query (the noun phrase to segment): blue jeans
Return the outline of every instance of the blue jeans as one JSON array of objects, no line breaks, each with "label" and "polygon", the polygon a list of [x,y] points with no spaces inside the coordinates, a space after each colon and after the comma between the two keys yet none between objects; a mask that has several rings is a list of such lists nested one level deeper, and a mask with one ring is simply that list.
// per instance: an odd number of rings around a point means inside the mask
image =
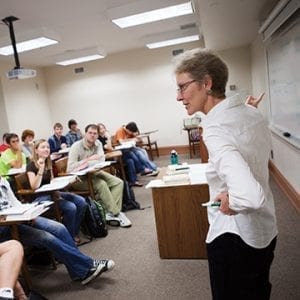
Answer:
[{"label": "blue jeans", "polygon": [[137,180],[136,170],[134,162],[132,158],[125,158],[124,161],[127,167],[127,172],[128,180],[130,184],[134,184]]},{"label": "blue jeans", "polygon": [[150,160],[146,151],[146,150],[139,147],[135,147],[133,148],[132,149],[133,153],[137,156],[139,160],[142,164],[143,165],[147,168],[152,170],[156,170],[157,168],[156,164],[152,161]]},{"label": "blue jeans", "polygon": [[[32,223],[31,225],[20,224],[18,226],[21,242],[27,246],[34,246],[40,248],[44,248],[48,250],[60,261],[65,265],[72,280],[84,278],[92,267],[93,265],[93,260],[92,258],[81,253],[75,244],[73,239],[64,225],[60,223],[50,219],[42,217],[37,217]],[[3,241],[11,239],[9,226],[0,226],[0,241]]]},{"label": "blue jeans", "polygon": [[[61,210],[63,218],[63,223],[66,227],[73,238],[77,236],[80,230],[80,226],[87,204],[83,197],[72,193],[62,192],[58,192],[61,198],[58,203],[59,205],[59,209]],[[41,202],[44,201],[51,200],[51,195],[43,195],[36,198],[35,201]]]}]

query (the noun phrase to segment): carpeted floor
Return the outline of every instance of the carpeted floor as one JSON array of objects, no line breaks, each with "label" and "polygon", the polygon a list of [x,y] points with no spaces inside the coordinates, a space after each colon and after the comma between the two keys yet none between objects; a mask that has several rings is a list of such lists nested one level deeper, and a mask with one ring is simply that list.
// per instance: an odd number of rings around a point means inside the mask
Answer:
[{"label": "carpeted floor", "polygon": [[[159,257],[151,194],[151,190],[147,190],[143,187],[134,188],[136,197],[143,207],[149,207],[142,210],[134,210],[127,213],[133,224],[131,228],[126,229],[109,227],[109,235],[105,238],[97,239],[88,244],[80,246],[80,250],[93,257],[114,259],[116,266],[112,272],[103,274],[85,288],[78,282],[71,281],[64,266],[59,265],[57,270],[43,269],[32,269],[31,273],[35,289],[49,299],[62,300],[91,299],[135,300],[166,299],[211,299],[207,264],[207,260],[164,260]],[[279,234],[275,257],[271,272],[271,280],[273,284],[272,299],[277,300],[292,299],[300,299],[300,287],[299,283],[300,273],[300,217],[272,180],[271,184],[275,199],[278,219]],[[159,166],[167,166],[169,157],[162,157],[155,160]],[[197,163],[198,159],[190,160],[182,155],[181,161],[185,160],[191,163]],[[142,177],[142,181],[146,183],[153,178]]]}]

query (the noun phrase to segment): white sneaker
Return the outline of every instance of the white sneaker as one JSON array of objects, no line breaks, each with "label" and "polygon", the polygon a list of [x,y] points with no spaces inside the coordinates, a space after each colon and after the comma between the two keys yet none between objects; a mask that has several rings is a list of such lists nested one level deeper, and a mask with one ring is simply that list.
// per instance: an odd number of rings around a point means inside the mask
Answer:
[{"label": "white sneaker", "polygon": [[116,216],[118,217],[120,222],[120,226],[125,228],[127,227],[131,227],[132,223],[131,222],[126,216],[123,212],[121,212]]},{"label": "white sneaker", "polygon": [[110,260],[102,260],[96,259],[94,260],[94,264],[93,266],[85,278],[82,279],[81,282],[84,286],[85,285],[97,277],[104,272],[112,270],[115,264],[114,261]]},{"label": "white sneaker", "polygon": [[107,213],[106,214],[106,220],[107,224],[109,224],[111,226],[120,226],[120,220],[118,216],[114,216],[111,212]]}]

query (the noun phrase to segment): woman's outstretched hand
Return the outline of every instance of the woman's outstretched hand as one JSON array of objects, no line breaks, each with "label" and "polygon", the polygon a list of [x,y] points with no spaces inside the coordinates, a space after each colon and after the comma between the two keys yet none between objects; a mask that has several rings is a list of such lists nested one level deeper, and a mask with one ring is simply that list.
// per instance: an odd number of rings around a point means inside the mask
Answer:
[{"label": "woman's outstretched hand", "polygon": [[260,103],[262,99],[265,94],[266,93],[262,93],[256,98],[252,96],[248,96],[248,98],[247,98],[245,103],[254,107],[257,108],[259,103]]}]

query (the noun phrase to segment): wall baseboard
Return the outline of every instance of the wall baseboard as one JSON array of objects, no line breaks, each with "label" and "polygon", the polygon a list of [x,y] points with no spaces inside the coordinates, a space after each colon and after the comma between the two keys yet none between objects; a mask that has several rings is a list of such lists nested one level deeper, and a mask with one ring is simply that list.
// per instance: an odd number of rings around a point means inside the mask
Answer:
[{"label": "wall baseboard", "polygon": [[159,154],[162,155],[170,155],[171,151],[174,149],[176,150],[178,154],[188,154],[189,152],[189,146],[187,145],[177,145],[173,146],[159,147]]},{"label": "wall baseboard", "polygon": [[295,208],[299,214],[300,212],[300,195],[291,185],[277,168],[272,161],[269,161],[269,169],[270,173],[282,191],[286,196]]}]

